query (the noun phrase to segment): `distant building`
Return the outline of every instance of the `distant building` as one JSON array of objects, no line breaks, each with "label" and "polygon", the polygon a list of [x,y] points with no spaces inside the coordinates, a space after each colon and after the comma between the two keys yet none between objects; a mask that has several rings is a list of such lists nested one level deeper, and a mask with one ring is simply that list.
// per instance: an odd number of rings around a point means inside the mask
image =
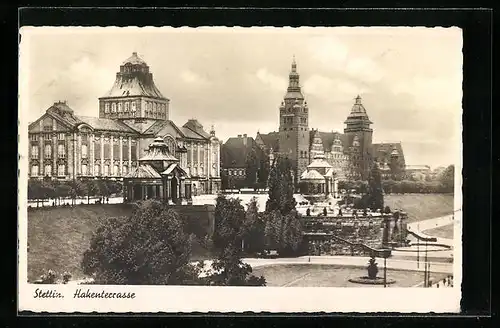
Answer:
[{"label": "distant building", "polygon": [[220,189],[220,143],[213,128],[210,132],[206,132],[201,124],[195,119],[190,120],[182,126],[178,126],[170,120],[170,100],[163,95],[156,86],[148,65],[134,52],[131,57],[122,63],[111,90],[99,99],[99,117],[80,116],[65,102],[56,102],[37,120],[29,125],[29,178],[75,179],[84,178],[105,178],[122,179],[139,166],[138,160],[146,154],[150,145],[156,138],[161,137],[167,145],[172,156],[178,159],[179,165],[186,173],[192,184],[192,194],[213,193]]},{"label": "distant building", "polygon": [[401,143],[372,143],[373,132],[372,123],[358,94],[345,123],[344,133],[336,132],[325,132],[314,129],[309,129],[309,108],[301,89],[300,82],[300,77],[297,71],[297,65],[294,58],[289,76],[289,84],[284,99],[279,108],[279,132],[257,133],[256,142],[265,152],[288,157],[292,162],[295,180],[299,183],[304,172],[317,155],[323,152],[326,161],[330,164],[338,179],[366,179],[369,175],[372,162],[377,161],[385,170],[385,176],[397,174],[402,175],[405,169],[404,155]]},{"label": "distant building", "polygon": [[408,165],[405,167],[406,177],[415,180],[424,180],[428,177],[431,178],[431,174],[432,172],[430,166],[426,165]]},{"label": "distant building", "polygon": [[[246,182],[251,181],[257,182],[258,178],[257,174],[262,164],[262,161],[268,161],[267,157],[264,151],[260,148],[252,137],[248,137],[247,134],[244,134],[229,138],[221,147],[221,167],[223,174],[228,180],[229,187],[254,187],[246,184]],[[252,173],[248,172],[250,156],[253,151],[255,169]],[[248,177],[248,174],[254,174],[254,177]]]}]

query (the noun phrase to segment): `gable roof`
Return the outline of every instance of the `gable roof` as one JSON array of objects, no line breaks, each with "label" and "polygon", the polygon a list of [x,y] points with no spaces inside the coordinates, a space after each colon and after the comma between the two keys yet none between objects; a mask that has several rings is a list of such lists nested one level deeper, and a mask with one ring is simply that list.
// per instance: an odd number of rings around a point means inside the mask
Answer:
[{"label": "gable roof", "polygon": [[311,130],[310,133],[310,143],[312,144],[315,134],[318,133],[320,138],[321,138],[323,145],[324,151],[327,152],[331,151],[332,146],[336,137],[338,136],[338,137],[341,141],[343,146],[345,147],[346,142],[345,144],[346,137],[345,135],[339,132],[334,131],[330,132],[326,132],[315,130]]}]

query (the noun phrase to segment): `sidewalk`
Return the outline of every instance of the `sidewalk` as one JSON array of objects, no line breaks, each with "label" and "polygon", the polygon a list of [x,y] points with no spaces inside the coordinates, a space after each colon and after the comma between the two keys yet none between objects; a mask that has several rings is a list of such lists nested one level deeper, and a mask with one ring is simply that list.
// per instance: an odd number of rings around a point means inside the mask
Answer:
[{"label": "sidewalk", "polygon": [[423,232],[424,231],[455,223],[454,222],[453,215],[447,215],[441,217],[420,221],[409,223],[408,222],[407,229],[416,233],[423,237],[433,237],[437,238],[437,243],[446,245],[451,246],[454,244],[453,239],[442,238],[428,235]]}]

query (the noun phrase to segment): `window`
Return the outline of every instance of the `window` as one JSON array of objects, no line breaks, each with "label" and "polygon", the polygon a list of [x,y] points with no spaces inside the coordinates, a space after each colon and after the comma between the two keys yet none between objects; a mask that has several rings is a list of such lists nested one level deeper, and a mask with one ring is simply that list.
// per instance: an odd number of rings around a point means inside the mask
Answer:
[{"label": "window", "polygon": [[121,113],[122,111],[122,104],[120,101],[118,104],[118,112]]},{"label": "window", "polygon": [[31,172],[31,176],[38,176],[39,172],[39,168],[38,165],[32,165]]},{"label": "window", "polygon": [[51,140],[52,139],[50,134],[45,134],[44,137],[45,140]]},{"label": "window", "polygon": [[32,145],[31,154],[31,158],[34,159],[38,159],[39,155],[39,147],[35,145]]},{"label": "window", "polygon": [[60,164],[59,166],[58,164],[58,176],[64,176],[65,174],[65,166],[64,164]]},{"label": "window", "polygon": [[111,106],[111,112],[114,113],[116,112],[116,103],[112,103]]},{"label": "window", "polygon": [[58,147],[58,158],[65,158],[65,148],[63,144],[59,144]]},{"label": "window", "polygon": [[110,174],[109,169],[110,169],[109,165],[105,165],[104,168],[104,176],[109,176],[109,172]]},{"label": "window", "polygon": [[51,174],[52,168],[50,164],[46,164],[48,165],[45,165],[45,169],[44,174],[46,176],[50,176]]},{"label": "window", "polygon": [[88,175],[88,168],[86,164],[82,164],[81,168],[82,174],[83,175]]},{"label": "window", "polygon": [[128,167],[127,166],[123,166],[122,169],[123,172],[122,172],[124,176],[128,174]]},{"label": "window", "polygon": [[58,140],[63,141],[65,140],[65,134],[63,133],[59,133],[58,136]]},{"label": "window", "polygon": [[52,125],[44,125],[43,127],[43,131],[47,132],[52,131],[53,127],[52,129]]},{"label": "window", "polygon": [[86,144],[82,144],[81,153],[81,157],[83,158],[87,158],[88,156],[88,146]]},{"label": "window", "polygon": [[131,160],[135,161],[136,159],[137,161],[137,147],[136,145],[132,145],[131,148]]},{"label": "window", "polygon": [[110,145],[109,143],[105,143],[104,146],[104,158],[106,159],[110,159]]},{"label": "window", "polygon": [[130,104],[131,103],[127,102],[125,104],[125,109],[124,110],[125,112],[129,112]]},{"label": "window", "polygon": [[96,159],[100,159],[101,157],[101,147],[100,140],[99,142],[95,142],[94,145],[94,158]]},{"label": "window", "polygon": [[109,107],[109,103],[105,103],[104,110],[105,113],[109,113],[110,109]]},{"label": "window", "polygon": [[100,169],[100,165],[98,164],[97,163],[94,167],[94,175],[99,175],[101,174]]},{"label": "window", "polygon": [[50,144],[46,144],[45,147],[45,153],[44,151],[45,156],[43,156],[47,159],[50,159],[52,156],[52,148]]},{"label": "window", "polygon": [[30,134],[29,139],[32,141],[38,141],[38,135],[36,134]]},{"label": "window", "polygon": [[115,176],[119,176],[119,169],[118,165],[114,165],[113,171],[113,175]]},{"label": "window", "polygon": [[128,145],[124,143],[122,145],[122,155],[123,161],[128,161],[129,159],[128,149]]},{"label": "window", "polygon": [[131,108],[132,112],[135,112],[136,110],[136,102],[132,102],[131,104]]}]

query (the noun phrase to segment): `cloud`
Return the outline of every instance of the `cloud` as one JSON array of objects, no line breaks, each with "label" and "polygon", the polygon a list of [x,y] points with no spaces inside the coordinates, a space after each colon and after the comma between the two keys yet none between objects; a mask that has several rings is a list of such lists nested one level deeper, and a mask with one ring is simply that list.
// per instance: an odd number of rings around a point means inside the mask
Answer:
[{"label": "cloud", "polygon": [[280,76],[274,74],[269,72],[266,68],[259,68],[255,74],[255,75],[259,81],[271,88],[275,90],[284,92],[286,89],[288,83],[286,79],[284,77]]},{"label": "cloud", "polygon": [[193,84],[204,85],[209,84],[209,81],[205,78],[190,70],[183,70],[180,75],[181,79],[185,82],[189,84]]},{"label": "cloud", "polygon": [[371,59],[367,58],[357,57],[359,58],[354,58],[347,61],[345,68],[346,73],[354,77],[356,77],[366,82],[374,82],[380,80],[383,76],[383,72],[379,66]]},{"label": "cloud", "polygon": [[331,69],[341,69],[347,59],[349,52],[348,47],[338,39],[334,37],[315,37],[310,40],[309,46],[309,50],[312,55],[312,59],[319,61],[323,65]]},{"label": "cloud", "polygon": [[366,86],[357,85],[346,79],[334,79],[313,73],[303,84],[304,93],[328,100],[328,101],[339,102],[343,102],[355,97],[358,94],[365,93],[368,89]]}]

